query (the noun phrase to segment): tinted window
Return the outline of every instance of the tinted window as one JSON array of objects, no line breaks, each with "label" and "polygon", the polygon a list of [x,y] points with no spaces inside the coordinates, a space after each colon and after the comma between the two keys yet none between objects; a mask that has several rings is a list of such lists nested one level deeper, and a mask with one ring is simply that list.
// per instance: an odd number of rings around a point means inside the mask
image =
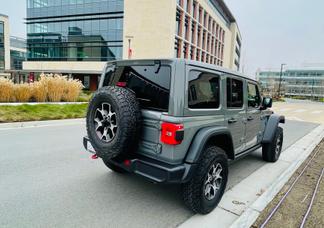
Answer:
[{"label": "tinted window", "polygon": [[115,85],[119,82],[126,83],[126,87],[127,87],[134,91],[139,101],[142,108],[163,111],[168,111],[171,70],[170,66],[161,66],[159,69],[155,66],[121,66],[112,71],[108,70],[104,81],[103,86],[111,85]]},{"label": "tinted window", "polygon": [[227,107],[230,108],[239,108],[243,107],[243,82],[239,80],[228,78],[227,79]]},{"label": "tinted window", "polygon": [[254,84],[248,83],[248,107],[252,107],[255,108],[259,107],[261,103],[261,99],[258,89],[257,85]]},{"label": "tinted window", "polygon": [[189,75],[189,91],[188,104],[189,108],[196,109],[217,109],[219,106],[219,77],[216,75],[208,73],[204,73],[196,71],[191,71]]}]

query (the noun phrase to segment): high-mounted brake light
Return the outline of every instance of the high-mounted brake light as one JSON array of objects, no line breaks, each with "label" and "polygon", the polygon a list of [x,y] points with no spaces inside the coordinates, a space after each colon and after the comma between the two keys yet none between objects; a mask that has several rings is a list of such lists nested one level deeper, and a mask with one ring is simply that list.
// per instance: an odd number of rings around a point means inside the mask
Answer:
[{"label": "high-mounted brake light", "polygon": [[181,144],[182,141],[184,137],[184,128],[183,124],[179,124],[167,123],[165,122],[161,124],[161,130],[162,128],[161,135],[161,142],[171,145],[176,145]]},{"label": "high-mounted brake light", "polygon": [[126,87],[126,82],[117,82],[116,86],[121,87]]}]

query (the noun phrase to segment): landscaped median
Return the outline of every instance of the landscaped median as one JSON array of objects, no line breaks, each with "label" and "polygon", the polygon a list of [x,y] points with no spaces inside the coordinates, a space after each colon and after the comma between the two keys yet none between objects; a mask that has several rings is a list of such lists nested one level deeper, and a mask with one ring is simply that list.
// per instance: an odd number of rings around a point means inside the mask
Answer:
[{"label": "landscaped median", "polygon": [[91,92],[82,92],[83,86],[81,81],[56,74],[57,75],[49,74],[43,74],[33,83],[29,83],[15,84],[9,79],[0,78],[0,123],[7,122],[35,121],[44,120],[72,119],[73,118],[85,118],[88,102],[91,96]]},{"label": "landscaped median", "polygon": [[7,122],[17,122],[28,121],[51,120],[64,119],[81,118],[85,118],[88,104],[86,103],[80,103],[78,104],[37,104],[31,105],[27,104],[17,105],[4,105],[0,106],[0,123]]}]

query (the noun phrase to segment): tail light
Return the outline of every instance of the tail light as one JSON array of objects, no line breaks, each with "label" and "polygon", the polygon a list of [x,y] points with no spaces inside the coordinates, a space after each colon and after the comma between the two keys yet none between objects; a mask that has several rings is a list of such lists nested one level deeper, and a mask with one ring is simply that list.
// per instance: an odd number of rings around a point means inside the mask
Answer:
[{"label": "tail light", "polygon": [[116,86],[121,87],[126,87],[127,83],[125,82],[117,82]]},{"label": "tail light", "polygon": [[162,131],[161,134],[161,142],[171,145],[176,145],[181,144],[182,141],[184,137],[184,128],[183,124],[179,124],[167,123],[165,122],[161,124]]}]

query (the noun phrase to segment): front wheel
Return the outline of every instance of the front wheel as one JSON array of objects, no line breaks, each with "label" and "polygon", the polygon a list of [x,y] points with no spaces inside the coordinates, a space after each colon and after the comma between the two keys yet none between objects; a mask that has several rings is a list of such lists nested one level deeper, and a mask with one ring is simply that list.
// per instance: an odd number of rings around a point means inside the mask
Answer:
[{"label": "front wheel", "polygon": [[207,214],[213,210],[217,206],[221,199],[224,193],[226,187],[228,175],[228,167],[227,156],[225,152],[220,148],[214,146],[210,146],[205,149],[201,158],[195,174],[193,178],[187,183],[183,184],[182,189],[182,193],[184,201],[188,208],[189,208],[196,213]]},{"label": "front wheel", "polygon": [[262,156],[264,161],[271,162],[275,162],[278,160],[282,150],[283,138],[283,130],[281,127],[277,127],[277,129],[275,135],[273,139],[270,143],[263,144],[262,147]]}]

